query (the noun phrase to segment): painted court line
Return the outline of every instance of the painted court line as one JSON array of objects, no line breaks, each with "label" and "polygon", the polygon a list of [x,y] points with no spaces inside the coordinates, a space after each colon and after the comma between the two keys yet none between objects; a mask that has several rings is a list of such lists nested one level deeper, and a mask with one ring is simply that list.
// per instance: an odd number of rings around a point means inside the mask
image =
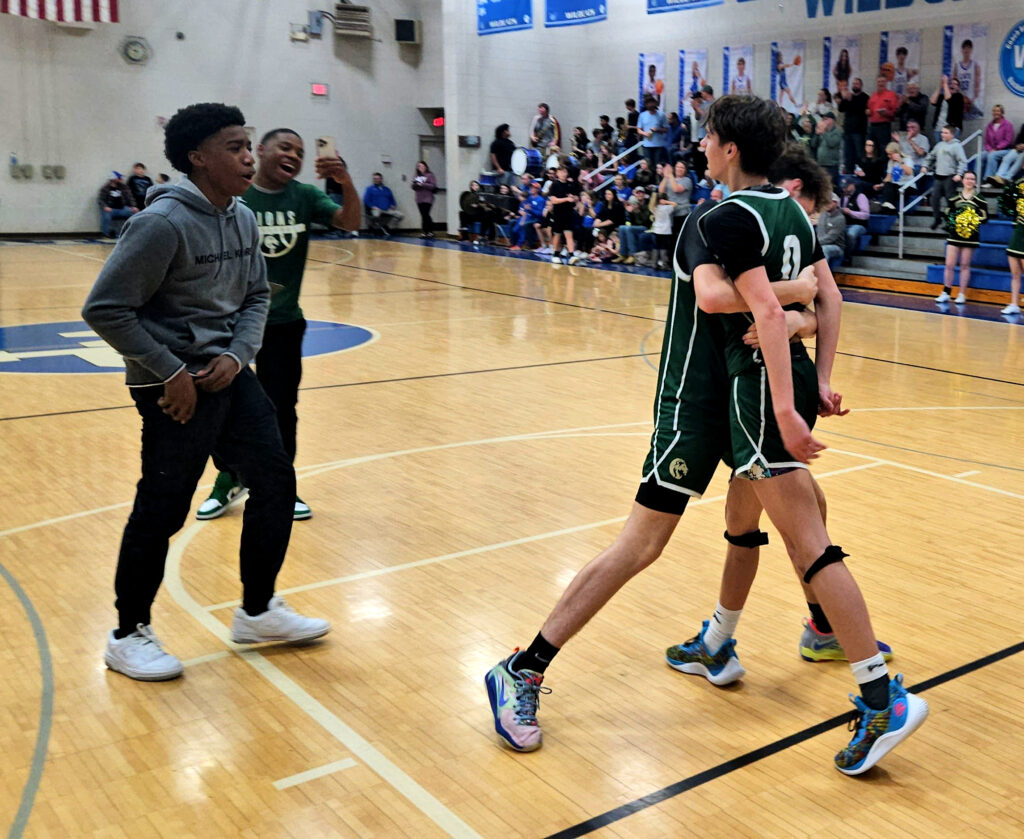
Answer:
[{"label": "painted court line", "polygon": [[222,659],[230,656],[232,654],[229,651],[224,650],[212,653],[186,660],[182,662],[183,667],[187,668]]},{"label": "painted court line", "polygon": [[274,787],[281,790],[304,783],[345,769],[352,768],[359,764],[349,757],[323,766],[305,771],[273,782]]},{"label": "painted court line", "polygon": [[220,640],[340,743],[425,815],[451,836],[463,839],[479,836],[471,828],[360,735],[259,652],[231,643],[228,628],[200,606],[187,591],[181,581],[181,561],[186,548],[206,523],[196,522],[186,528],[172,544],[168,553],[164,584],[175,601],[181,608]]},{"label": "painted court line", "polygon": [[[550,539],[625,522],[628,517],[622,516],[525,537],[490,544],[452,553],[366,571],[280,590],[279,594],[284,595],[303,592],[385,575],[450,560],[474,556],[506,548]],[[881,463],[866,463],[816,475],[818,479],[826,478],[877,467]],[[724,500],[726,495],[719,495],[693,500],[687,507],[699,506]],[[211,612],[240,605],[239,599],[205,606],[206,611]]]},{"label": "painted court line", "polygon": [[971,471],[966,471],[953,476],[957,478],[963,478],[974,475],[981,474],[980,470],[969,470]]}]

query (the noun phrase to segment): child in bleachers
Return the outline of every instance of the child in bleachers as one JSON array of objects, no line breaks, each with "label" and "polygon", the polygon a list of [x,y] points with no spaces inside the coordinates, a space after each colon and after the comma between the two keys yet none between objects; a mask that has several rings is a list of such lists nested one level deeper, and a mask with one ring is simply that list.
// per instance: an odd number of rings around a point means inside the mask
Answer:
[{"label": "child in bleachers", "polygon": [[590,253],[590,260],[596,262],[614,262],[618,256],[619,252],[618,247],[618,238],[615,232],[607,233],[603,230],[597,232],[595,241]]}]

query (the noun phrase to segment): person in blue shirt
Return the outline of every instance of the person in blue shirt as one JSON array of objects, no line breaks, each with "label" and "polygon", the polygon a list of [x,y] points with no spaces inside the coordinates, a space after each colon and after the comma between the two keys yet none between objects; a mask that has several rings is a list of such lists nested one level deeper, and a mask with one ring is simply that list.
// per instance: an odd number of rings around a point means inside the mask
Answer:
[{"label": "person in blue shirt", "polygon": [[664,113],[658,111],[658,101],[651,96],[644,100],[645,109],[638,119],[638,133],[643,139],[642,151],[652,168],[657,164],[667,160],[666,147],[668,132],[668,124]]},{"label": "person in blue shirt", "polygon": [[383,178],[381,173],[377,172],[373,174],[373,183],[366,188],[363,197],[363,203],[371,232],[377,232],[386,237],[390,235],[390,227],[395,224],[403,218],[403,214],[398,210],[394,196],[390,188],[383,184]]},{"label": "person in blue shirt", "polygon": [[520,203],[519,218],[512,228],[510,237],[512,250],[518,250],[529,241],[529,229],[533,229],[539,243],[543,244],[543,236],[541,230],[546,203],[546,199],[541,193],[541,183],[535,180],[530,183],[530,195]]}]

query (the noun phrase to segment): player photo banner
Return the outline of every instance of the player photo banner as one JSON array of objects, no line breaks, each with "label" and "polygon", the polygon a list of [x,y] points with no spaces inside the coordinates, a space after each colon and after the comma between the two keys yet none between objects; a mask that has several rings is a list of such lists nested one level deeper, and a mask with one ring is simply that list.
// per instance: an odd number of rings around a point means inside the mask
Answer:
[{"label": "player photo banner", "polygon": [[824,38],[823,80],[822,87],[828,89],[833,95],[848,88],[853,78],[860,76],[859,53],[859,37],[842,36]]},{"label": "player photo banner", "polygon": [[477,0],[478,32],[480,36],[533,28],[532,0]]},{"label": "player photo banner", "polygon": [[692,101],[695,95],[699,95],[702,87],[707,84],[708,68],[708,54],[706,49],[699,50],[679,50],[679,113],[681,118],[695,116]]},{"label": "player photo banner", "polygon": [[753,95],[752,75],[753,63],[753,46],[725,46],[723,50],[723,92],[727,94],[736,94]]},{"label": "player photo banner", "polygon": [[921,30],[900,30],[891,32],[885,31],[880,32],[879,57],[879,74],[888,80],[888,89],[902,96],[906,93],[906,87],[912,81],[919,81]]},{"label": "player photo banner", "polygon": [[964,24],[944,27],[943,58],[943,74],[951,79],[956,78],[959,82],[961,92],[965,100],[964,119],[978,119],[984,116],[984,98],[985,58],[987,51],[988,25],[984,24]]},{"label": "player photo banner", "polygon": [[804,63],[806,55],[806,41],[785,41],[783,42],[772,42],[771,83],[771,98],[786,110],[796,115],[800,113],[804,99]]},{"label": "player photo banner", "polygon": [[724,5],[724,0],[647,0],[647,14],[654,14],[667,12],[682,11],[720,5]]},{"label": "player photo banner", "polygon": [[607,19],[606,0],[546,0],[545,28],[569,26],[593,23]]},{"label": "player photo banner", "polygon": [[644,102],[647,96],[654,96],[658,103],[658,110],[664,110],[665,76],[665,53],[639,53],[638,70],[638,106],[641,112],[644,108]]}]

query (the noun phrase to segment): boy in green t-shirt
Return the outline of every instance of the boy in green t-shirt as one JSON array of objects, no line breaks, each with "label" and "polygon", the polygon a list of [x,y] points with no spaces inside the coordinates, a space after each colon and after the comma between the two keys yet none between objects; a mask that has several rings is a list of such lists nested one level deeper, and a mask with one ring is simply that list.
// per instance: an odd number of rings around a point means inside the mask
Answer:
[{"label": "boy in green t-shirt", "polygon": [[[292,129],[278,128],[264,134],[257,148],[258,168],[252,185],[241,199],[255,214],[260,234],[260,248],[266,260],[272,295],[262,347],[255,357],[257,377],[276,408],[278,424],[286,452],[293,461],[296,453],[297,395],[302,373],[302,342],[307,325],[298,302],[308,249],[310,224],[314,222],[340,229],[357,229],[360,217],[359,198],[343,161],[337,157],[316,158],[315,163],[317,178],[329,177],[342,185],[345,207],[340,207],[315,186],[295,181],[305,159],[302,138]],[[204,520],[221,516],[231,502],[242,497],[245,490],[236,477],[215,459],[219,473],[210,496],[199,507],[197,518]],[[313,515],[309,507],[296,495],[294,511],[294,520],[308,520]]]}]

